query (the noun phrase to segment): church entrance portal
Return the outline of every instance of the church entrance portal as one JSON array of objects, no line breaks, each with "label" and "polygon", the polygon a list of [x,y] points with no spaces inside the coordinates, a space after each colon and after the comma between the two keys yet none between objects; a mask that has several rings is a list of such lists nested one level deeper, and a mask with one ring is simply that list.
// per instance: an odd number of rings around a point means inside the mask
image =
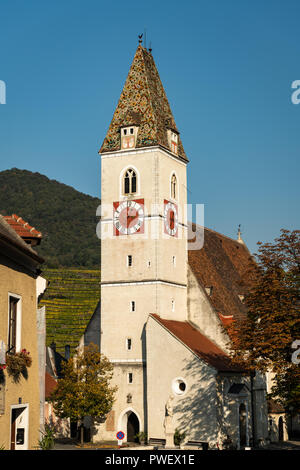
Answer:
[{"label": "church entrance portal", "polygon": [[130,442],[134,442],[137,440],[136,436],[139,432],[139,421],[137,417],[134,412],[130,412],[128,415],[127,424],[127,441]]}]

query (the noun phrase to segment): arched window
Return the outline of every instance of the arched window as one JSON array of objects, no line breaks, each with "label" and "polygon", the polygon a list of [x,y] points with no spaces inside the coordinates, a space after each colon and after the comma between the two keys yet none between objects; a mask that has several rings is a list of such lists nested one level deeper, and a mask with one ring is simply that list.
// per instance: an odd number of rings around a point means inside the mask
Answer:
[{"label": "arched window", "polygon": [[171,178],[171,198],[176,199],[177,191],[177,181],[176,176],[174,173]]},{"label": "arched window", "polygon": [[136,193],[137,187],[137,179],[135,171],[132,169],[128,169],[125,174],[124,179],[124,194],[129,194]]}]

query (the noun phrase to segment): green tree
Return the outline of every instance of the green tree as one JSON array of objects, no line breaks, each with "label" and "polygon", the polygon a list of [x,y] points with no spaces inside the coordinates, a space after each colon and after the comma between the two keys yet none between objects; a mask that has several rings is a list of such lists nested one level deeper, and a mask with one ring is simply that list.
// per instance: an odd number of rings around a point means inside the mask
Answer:
[{"label": "green tree", "polygon": [[282,229],[280,237],[275,239],[274,243],[258,243],[259,248],[255,263],[248,274],[250,281],[250,289],[245,298],[248,313],[245,319],[234,322],[229,328],[229,333],[231,337],[233,358],[251,370],[272,371],[275,375],[274,386],[271,394],[288,410],[293,409],[293,413],[300,412],[300,366],[292,361],[292,343],[296,340],[300,340],[300,317],[299,313],[300,297],[300,230],[290,231]]},{"label": "green tree", "polygon": [[[80,421],[82,425],[84,416],[91,416],[96,422],[105,417],[112,407],[116,388],[109,385],[113,374],[113,366],[105,356],[100,354],[96,345],[91,344],[84,348],[83,354],[72,358],[63,365],[63,378],[59,379],[57,386],[51,394],[50,400],[53,404],[56,415],[62,418],[69,418],[74,421]],[[83,428],[82,426],[81,439],[81,443],[83,443]]]}]

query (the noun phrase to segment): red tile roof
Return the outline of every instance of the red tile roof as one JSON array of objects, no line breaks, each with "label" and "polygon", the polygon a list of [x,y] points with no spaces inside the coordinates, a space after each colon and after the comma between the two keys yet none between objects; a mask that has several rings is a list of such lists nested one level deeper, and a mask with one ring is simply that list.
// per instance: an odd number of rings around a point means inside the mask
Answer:
[{"label": "red tile roof", "polygon": [[32,249],[31,244],[26,243],[26,241],[21,237],[18,234],[10,225],[0,213],[0,238],[4,244],[8,243],[19,251],[20,251],[24,254],[29,255],[34,261],[40,264],[46,261],[42,258]]},{"label": "red tile roof", "polygon": [[229,356],[214,343],[205,336],[196,328],[186,321],[179,321],[163,319],[156,314],[150,314],[154,319],[164,327],[201,359],[216,369],[220,372],[242,372],[239,367],[233,364]]},{"label": "red tile roof", "polygon": [[235,319],[243,318],[246,314],[246,308],[238,296],[246,294],[250,284],[249,269],[253,263],[252,257],[246,246],[230,238],[206,228],[204,228],[204,245],[202,249],[198,250],[189,250],[188,255],[189,264],[198,282],[204,289],[208,287],[213,287],[212,293],[208,298],[224,325]]},{"label": "red tile roof", "polygon": [[28,239],[36,239],[38,240],[42,238],[42,233],[37,230],[33,227],[28,224],[29,223],[25,221],[20,217],[19,217],[15,214],[10,215],[12,216],[3,216],[4,218],[9,224],[16,232],[19,236],[25,240]]},{"label": "red tile roof", "polygon": [[57,385],[57,381],[47,372],[45,374],[45,399],[47,399],[50,395],[51,393]]}]

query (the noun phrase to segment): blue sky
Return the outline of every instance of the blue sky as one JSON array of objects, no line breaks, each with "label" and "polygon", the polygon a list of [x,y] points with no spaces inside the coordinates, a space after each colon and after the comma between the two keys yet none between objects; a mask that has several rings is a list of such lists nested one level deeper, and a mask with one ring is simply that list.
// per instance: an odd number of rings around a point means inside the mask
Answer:
[{"label": "blue sky", "polygon": [[188,169],[189,203],[205,203],[205,226],[235,238],[239,223],[242,227],[243,236],[251,251],[255,250],[257,241],[271,241],[280,234],[280,228],[299,229],[299,186],[300,106],[291,103],[292,82],[300,78],[299,1],[253,0],[159,1],[143,2],[139,0],[106,2],[98,0],[11,0],[0,4],[0,80],[5,81],[7,89],[7,105],[0,105],[0,171],[14,167],[39,172],[93,196],[100,196],[100,160],[97,153],[107,130],[137,47],[137,35],[147,29],[147,47],[151,41],[154,57],[190,162]]}]

